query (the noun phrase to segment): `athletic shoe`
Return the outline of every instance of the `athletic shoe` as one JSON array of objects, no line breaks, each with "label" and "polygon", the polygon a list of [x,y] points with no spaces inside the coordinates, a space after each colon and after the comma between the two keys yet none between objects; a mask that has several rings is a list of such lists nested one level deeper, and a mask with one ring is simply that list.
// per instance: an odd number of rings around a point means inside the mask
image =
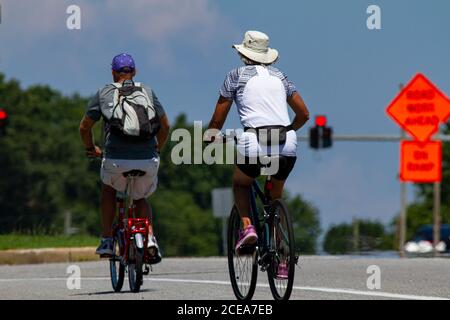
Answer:
[{"label": "athletic shoe", "polygon": [[288,271],[289,273],[288,266],[285,264],[287,263],[281,263],[278,265],[277,276],[276,274],[276,279],[280,280],[284,280],[288,279]]},{"label": "athletic shoe", "polygon": [[100,255],[101,256],[111,256],[113,253],[113,239],[110,237],[106,238],[102,238],[99,246],[96,250],[96,254]]},{"label": "athletic shoe", "polygon": [[239,232],[239,238],[238,240],[235,248],[236,252],[239,252],[240,248],[244,246],[248,246],[256,244],[258,237],[255,229],[253,225],[248,225],[244,230],[240,231]]},{"label": "athletic shoe", "polygon": [[155,236],[154,235],[149,237],[147,246],[148,250],[149,258],[149,263],[152,264],[156,264],[160,262],[161,262],[162,258],[159,247],[156,240]]}]

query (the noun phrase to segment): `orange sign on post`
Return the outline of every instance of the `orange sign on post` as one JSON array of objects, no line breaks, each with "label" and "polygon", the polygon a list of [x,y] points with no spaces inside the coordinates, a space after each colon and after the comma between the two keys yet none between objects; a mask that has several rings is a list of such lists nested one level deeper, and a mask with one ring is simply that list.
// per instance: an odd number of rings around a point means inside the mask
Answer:
[{"label": "orange sign on post", "polygon": [[434,182],[438,182],[442,180],[442,172],[441,168],[442,164],[442,143],[439,141],[426,142],[404,141],[401,144],[400,178],[404,182],[429,183]]},{"label": "orange sign on post", "polygon": [[426,141],[438,131],[440,122],[444,122],[450,117],[450,100],[432,83],[423,74],[417,74],[413,79],[401,92],[388,107],[387,112],[392,119],[397,122],[400,126],[417,140],[422,141]]}]

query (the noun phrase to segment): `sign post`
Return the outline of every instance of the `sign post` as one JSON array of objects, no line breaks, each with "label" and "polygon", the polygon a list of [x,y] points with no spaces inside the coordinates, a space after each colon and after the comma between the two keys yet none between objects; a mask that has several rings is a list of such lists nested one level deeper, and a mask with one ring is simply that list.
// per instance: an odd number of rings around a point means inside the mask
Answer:
[{"label": "sign post", "polygon": [[417,74],[411,81],[399,94],[388,107],[386,111],[391,118],[405,131],[411,135],[415,141],[401,141],[400,180],[402,184],[401,192],[402,208],[400,216],[399,245],[400,256],[404,256],[404,248],[406,229],[406,206],[404,202],[405,182],[422,183],[434,183],[433,234],[434,254],[438,255],[436,247],[440,240],[440,185],[442,178],[442,141],[432,141],[431,137],[438,132],[440,123],[446,122],[450,115],[450,99],[422,74]]},{"label": "sign post", "polygon": [[441,197],[441,183],[439,182],[435,182],[434,185],[434,191],[433,212],[433,217],[434,221],[433,226],[433,239],[434,255],[436,258],[439,254],[437,247],[440,241],[440,233],[441,217],[440,213]]},{"label": "sign post", "polygon": [[212,190],[212,201],[213,213],[214,217],[222,218],[222,247],[223,253],[225,256],[227,252],[227,248],[226,244],[227,240],[226,231],[226,222],[229,215],[233,207],[234,202],[233,197],[232,188],[217,188]]}]

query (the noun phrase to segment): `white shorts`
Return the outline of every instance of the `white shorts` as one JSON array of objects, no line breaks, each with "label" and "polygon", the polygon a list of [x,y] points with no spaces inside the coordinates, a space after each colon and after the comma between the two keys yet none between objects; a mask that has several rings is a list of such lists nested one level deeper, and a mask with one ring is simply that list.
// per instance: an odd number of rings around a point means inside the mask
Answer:
[{"label": "white shorts", "polygon": [[249,157],[258,157],[268,155],[280,155],[292,157],[296,157],[297,145],[297,136],[295,131],[292,130],[287,132],[286,139],[286,144],[279,146],[275,146],[274,148],[266,147],[262,147],[258,142],[256,134],[251,132],[245,132],[238,138],[237,149],[240,154]]},{"label": "white shorts", "polygon": [[103,159],[100,173],[102,182],[120,192],[125,192],[127,180],[123,175],[123,173],[131,170],[141,170],[147,173],[143,176],[134,178],[134,184],[132,188],[132,199],[137,200],[149,197],[156,189],[157,185],[157,176],[159,165],[159,159],[157,156],[156,158],[141,160]]}]

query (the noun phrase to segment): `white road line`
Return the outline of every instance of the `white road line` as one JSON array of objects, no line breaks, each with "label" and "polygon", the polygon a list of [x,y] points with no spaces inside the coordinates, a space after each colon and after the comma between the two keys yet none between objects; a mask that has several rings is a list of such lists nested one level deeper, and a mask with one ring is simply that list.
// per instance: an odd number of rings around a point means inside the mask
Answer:
[{"label": "white road line", "polygon": [[[334,293],[355,295],[387,298],[411,300],[450,300],[449,298],[448,298],[414,295],[400,294],[378,291],[364,291],[351,289],[335,288],[300,286],[294,286],[292,289],[302,291],[311,291],[329,293]],[[155,278],[145,278],[144,281],[161,282],[181,283],[196,284],[219,285],[231,286],[230,281],[203,280],[187,279],[162,278],[153,277]],[[20,278],[0,279],[0,283],[3,282],[37,281],[67,281],[67,278],[47,277],[49,278]],[[110,281],[110,277],[82,277],[80,281]],[[265,288],[269,288],[269,285],[265,283],[261,283],[256,285],[258,287]]]},{"label": "white road line", "polygon": [[[298,286],[294,286],[293,289],[303,291],[311,291],[331,293],[337,293],[368,296],[381,297],[398,299],[415,300],[450,300],[447,298],[424,296],[412,295],[398,294],[386,292],[376,291],[363,291],[350,289],[330,288],[316,287]],[[210,284],[225,285],[230,286],[230,282],[228,281],[197,280],[183,279],[159,278],[147,278],[148,281],[163,282],[189,283],[196,284]],[[257,287],[269,288],[269,284],[257,284]]]}]

